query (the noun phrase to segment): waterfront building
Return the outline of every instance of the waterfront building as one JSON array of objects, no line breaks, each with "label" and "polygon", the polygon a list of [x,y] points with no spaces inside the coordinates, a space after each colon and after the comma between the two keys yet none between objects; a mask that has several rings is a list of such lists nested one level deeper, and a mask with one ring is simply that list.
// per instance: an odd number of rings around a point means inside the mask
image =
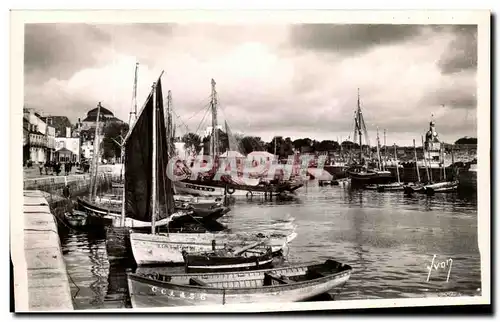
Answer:
[{"label": "waterfront building", "polygon": [[23,150],[23,161],[30,161],[36,163],[45,163],[47,160],[47,148],[48,144],[47,139],[47,125],[41,118],[40,114],[31,109],[24,108],[23,113],[23,132],[25,145]]},{"label": "waterfront building", "polygon": [[[99,116],[99,142],[95,142],[96,120],[97,122],[98,107],[94,108],[87,112],[87,116],[82,120],[79,118],[74,130],[74,135],[80,138],[80,161],[89,160],[93,158],[95,144],[101,144],[103,139],[105,127],[113,123],[117,123],[121,124],[125,122],[115,117],[111,111],[101,105]],[[98,162],[102,161],[100,157]]]},{"label": "waterfront building", "polygon": [[67,137],[59,137],[55,139],[56,143],[56,154],[58,162],[80,162],[80,138],[76,137],[71,137],[71,133],[67,133]]}]

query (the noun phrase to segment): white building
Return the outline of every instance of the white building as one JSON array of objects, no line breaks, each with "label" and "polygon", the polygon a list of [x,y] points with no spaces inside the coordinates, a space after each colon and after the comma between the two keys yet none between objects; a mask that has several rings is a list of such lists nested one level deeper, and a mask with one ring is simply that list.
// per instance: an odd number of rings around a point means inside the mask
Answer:
[{"label": "white building", "polygon": [[46,138],[47,136],[47,150],[46,157],[48,161],[53,161],[55,157],[54,153],[55,153],[56,148],[55,137],[56,133],[55,128],[49,125],[47,125]]},{"label": "white building", "polygon": [[[80,162],[80,139],[78,138],[66,137],[57,137],[59,138],[55,138],[56,149],[56,153],[61,150],[64,149],[71,151],[71,154],[70,161],[75,162]],[[63,160],[59,160],[57,161],[61,161]]]},{"label": "white building", "polygon": [[26,109],[26,107],[23,111],[23,117],[27,120],[28,132],[28,136],[29,160],[36,163],[45,163],[47,159],[47,127],[45,122],[41,120],[41,116],[32,109]]},{"label": "white building", "polygon": [[[86,160],[90,160],[93,158],[94,152],[94,140],[85,140],[87,141],[83,141],[81,147],[81,155],[80,159],[83,158]],[[99,143],[102,143],[102,137],[99,137]],[[102,158],[99,158],[98,162],[102,162]]]}]

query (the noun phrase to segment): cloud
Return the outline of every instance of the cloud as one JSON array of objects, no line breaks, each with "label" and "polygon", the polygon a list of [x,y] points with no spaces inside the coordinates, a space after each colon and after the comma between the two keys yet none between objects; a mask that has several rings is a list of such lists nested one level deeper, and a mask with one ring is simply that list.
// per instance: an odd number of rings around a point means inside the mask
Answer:
[{"label": "cloud", "polygon": [[396,43],[406,41],[421,34],[422,27],[418,25],[403,25],[365,24],[353,25],[331,24],[300,24],[292,26],[291,35],[290,33],[292,44],[300,48],[327,51],[345,55],[363,52],[380,45]]},{"label": "cloud", "polygon": [[[296,138],[303,136],[319,139],[335,139],[352,135],[358,88],[370,138],[373,144],[377,126],[388,131],[393,139],[408,142],[424,133],[433,112],[436,119],[441,137],[454,141],[457,137],[475,134],[475,124],[464,120],[465,112],[475,108],[473,97],[477,88],[474,69],[445,75],[437,63],[456,40],[456,31],[448,27],[434,26],[327,26],[255,25],[167,24],[153,25],[135,24],[131,25],[116,25],[76,26],[58,25],[33,44],[33,32],[27,42],[31,41],[30,68],[26,69],[25,103],[46,113],[69,116],[72,121],[82,117],[100,101],[121,119],[127,121],[131,107],[135,63],[139,60],[138,87],[138,109],[142,105],[158,75],[164,70],[163,82],[164,96],[172,89],[174,111],[182,118],[177,120],[179,135],[189,127],[190,131],[202,130],[210,124],[208,116],[201,122],[208,106],[211,89],[210,79],[215,78],[220,110],[218,116],[220,125],[227,120],[233,132],[241,132],[268,140],[275,135]],[[73,42],[79,48],[73,59],[66,58],[67,63],[61,64],[56,57],[70,57],[68,52],[59,53],[57,48]],[[50,50],[42,48],[41,39],[57,39]],[[327,36],[330,27],[333,36],[323,46],[318,40]],[[314,35],[311,30],[319,30],[320,35]]]},{"label": "cloud", "polygon": [[25,24],[25,51],[24,59],[25,71],[28,76],[36,76],[38,81],[48,79],[55,77],[59,79],[67,79],[80,69],[94,66],[99,63],[101,51],[112,39],[107,34],[102,32],[95,26],[84,24]]},{"label": "cloud", "polygon": [[463,26],[456,26],[453,28],[454,40],[449,44],[447,49],[443,54],[438,62],[438,66],[440,67],[443,74],[452,74],[471,69],[476,70],[477,68],[477,25],[465,25]]}]

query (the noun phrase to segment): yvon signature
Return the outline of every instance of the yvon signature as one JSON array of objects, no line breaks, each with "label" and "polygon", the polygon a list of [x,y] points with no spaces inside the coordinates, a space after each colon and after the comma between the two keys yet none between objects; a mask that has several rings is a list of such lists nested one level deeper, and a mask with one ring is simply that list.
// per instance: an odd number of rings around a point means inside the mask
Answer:
[{"label": "yvon signature", "polygon": [[446,283],[447,281],[448,283],[452,267],[453,262],[454,261],[450,258],[445,261],[440,262],[435,260],[437,256],[435,253],[432,259],[431,265],[427,266],[428,272],[427,282],[429,282],[429,280],[431,276],[432,271],[448,271],[447,276]]}]

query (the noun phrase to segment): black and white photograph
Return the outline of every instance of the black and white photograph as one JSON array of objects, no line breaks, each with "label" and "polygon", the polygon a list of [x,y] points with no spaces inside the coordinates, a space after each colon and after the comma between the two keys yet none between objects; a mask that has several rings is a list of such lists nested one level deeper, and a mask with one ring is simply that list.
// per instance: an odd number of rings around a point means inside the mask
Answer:
[{"label": "black and white photograph", "polygon": [[264,312],[353,309],[392,307],[490,304],[490,11],[428,11],[385,12],[353,11],[194,12],[110,11],[11,11],[10,129],[12,152],[10,156],[11,195],[10,228],[13,299],[16,312]]}]

